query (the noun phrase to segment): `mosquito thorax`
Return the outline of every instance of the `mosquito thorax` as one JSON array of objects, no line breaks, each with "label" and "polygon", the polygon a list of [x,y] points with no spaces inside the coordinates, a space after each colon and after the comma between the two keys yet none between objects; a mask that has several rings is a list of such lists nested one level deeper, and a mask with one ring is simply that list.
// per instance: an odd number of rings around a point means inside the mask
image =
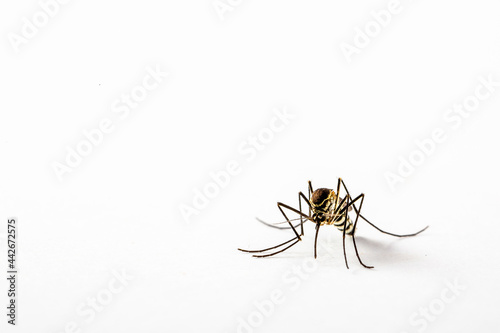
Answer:
[{"label": "mosquito thorax", "polygon": [[333,200],[335,198],[335,194],[333,190],[325,188],[320,188],[315,190],[312,195],[310,201],[314,213],[320,215],[326,214],[329,210]]}]

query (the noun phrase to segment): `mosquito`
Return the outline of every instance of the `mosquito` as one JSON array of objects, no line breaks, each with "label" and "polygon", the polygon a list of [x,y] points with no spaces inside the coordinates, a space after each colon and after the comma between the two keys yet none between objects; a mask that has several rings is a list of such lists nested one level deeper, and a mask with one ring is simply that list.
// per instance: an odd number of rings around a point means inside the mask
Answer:
[{"label": "mosquito", "polygon": [[[253,257],[270,257],[285,251],[301,241],[304,234],[304,222],[310,221],[315,224],[314,259],[317,257],[317,240],[320,227],[324,225],[333,225],[342,232],[344,258],[347,269],[349,269],[345,247],[345,241],[346,235],[352,236],[353,243],[356,255],[361,265],[366,268],[372,268],[374,267],[364,264],[359,255],[355,238],[355,232],[359,217],[382,233],[397,237],[411,237],[419,234],[426,230],[428,226],[417,232],[410,234],[401,235],[388,232],[381,229],[366,219],[361,213],[365,195],[361,194],[354,198],[352,198],[343,180],[339,178],[337,184],[337,188],[336,193],[333,189],[323,188],[313,189],[311,181],[308,181],[308,198],[301,192],[298,193],[299,205],[299,210],[280,202],[276,203],[279,209],[287,221],[280,223],[288,223],[288,226],[277,226],[277,224],[271,224],[258,219],[259,222],[271,227],[281,229],[292,229],[295,235],[292,239],[278,245],[268,248],[260,250],[251,250],[237,249],[241,251],[251,253],[264,253],[262,254],[254,254]],[[284,208],[299,215],[299,218],[289,219],[284,210]],[[309,215],[302,212],[302,200],[307,203],[309,210]],[[356,216],[353,222],[347,213],[354,209]],[[340,194],[341,185],[346,193],[343,199]],[[291,221],[295,221],[300,219],[300,223],[294,226]],[[359,200],[359,209],[355,206]],[[297,229],[300,225],[300,235]],[[274,252],[268,253],[271,250],[277,250]]]}]

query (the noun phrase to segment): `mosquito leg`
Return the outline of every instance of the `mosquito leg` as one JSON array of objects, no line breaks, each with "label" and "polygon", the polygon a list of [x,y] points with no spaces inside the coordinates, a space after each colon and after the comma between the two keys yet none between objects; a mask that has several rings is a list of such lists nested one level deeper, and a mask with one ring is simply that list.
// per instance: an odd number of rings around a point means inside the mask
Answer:
[{"label": "mosquito leg", "polygon": [[[300,221],[301,231],[300,236],[303,236],[304,235],[303,230],[303,218],[304,217],[300,216]],[[299,192],[298,194],[299,208],[300,212],[302,212],[301,201],[301,196],[302,192]]]},{"label": "mosquito leg", "polygon": [[316,226],[315,240],[314,247],[314,257],[316,260],[317,256],[317,241],[319,230],[319,229],[321,225],[320,223],[317,223]]},{"label": "mosquito leg", "polygon": [[[397,237],[408,237],[415,236],[426,230],[429,226],[427,226],[419,231],[415,233],[410,234],[406,234],[400,235],[402,234],[396,234],[385,231],[381,229],[369,221],[362,215],[360,213],[360,209],[359,212],[355,205],[352,205],[355,211],[357,215],[358,213],[360,217],[370,225],[382,233]],[[349,194],[349,192],[343,180],[341,180],[343,186],[347,194]]]},{"label": "mosquito leg", "polygon": [[[296,228],[301,227],[301,231],[300,236],[304,236],[304,231],[302,223],[304,222],[304,219],[309,220],[311,220],[311,210],[312,208],[310,202],[310,192],[309,195],[309,199],[307,198],[306,197],[304,193],[300,192],[298,193],[299,199],[299,205],[300,217],[295,219],[289,219],[289,221],[301,220],[301,224],[297,224],[293,227]],[[290,229],[290,226],[280,227],[270,223],[268,223],[258,218],[256,218],[259,222],[273,228],[280,229]],[[303,213],[302,212],[302,201],[304,201],[307,203],[309,211],[309,215],[307,216]],[[286,223],[288,221],[286,221],[282,223]]]},{"label": "mosquito leg", "polygon": [[[294,208],[282,203],[278,202],[278,207],[284,216],[288,223],[290,227],[295,233],[295,237],[285,242],[275,246],[268,248],[260,250],[249,250],[237,249],[244,252],[254,253],[263,252],[274,249],[278,248],[291,242],[297,240],[291,244],[283,249],[273,253],[262,255],[252,255],[255,257],[266,257],[274,255],[283,252],[297,243],[302,239],[297,232],[295,228],[283,210],[282,207],[290,210],[298,214],[302,217],[309,219],[309,216],[308,216]],[[301,228],[303,224],[303,221],[301,221]]]},{"label": "mosquito leg", "polygon": [[266,251],[277,248],[281,246],[289,243],[292,241],[298,239],[295,237],[285,242],[275,246],[268,248],[260,250],[246,250],[238,248],[238,250],[243,251],[241,252],[254,253],[264,252]]},{"label": "mosquito leg", "polygon": [[348,195],[346,195],[338,204],[336,208],[335,208],[333,213],[335,214],[339,214],[339,213],[346,202],[348,197]]},{"label": "mosquito leg", "polygon": [[[278,224],[287,223],[287,221],[271,224],[273,223],[270,223],[266,222],[258,218],[256,218],[257,221],[269,227],[279,229],[290,229],[290,227],[288,226],[284,226],[282,227],[276,225]],[[294,219],[290,219],[290,221],[293,221],[300,220],[300,218],[296,218]],[[293,227],[297,228],[300,226],[300,222]]]},{"label": "mosquito leg", "polygon": [[361,265],[366,268],[373,268],[373,266],[368,266],[363,263],[359,255],[356,244],[355,237],[356,226],[359,218],[363,203],[364,199],[364,194],[361,194],[361,200],[359,210],[356,215],[356,217],[353,228],[352,235],[353,242],[356,255]]},{"label": "mosquito leg", "polygon": [[335,203],[335,210],[338,207],[340,195],[340,188],[341,178],[338,179],[338,180],[336,196]]},{"label": "mosquito leg", "polygon": [[[299,242],[299,240],[298,238],[295,242],[283,249],[276,252],[270,254],[260,255],[253,255],[253,257],[260,257],[260,258],[272,256],[282,252],[286,250]],[[294,239],[296,239],[295,237]]]},{"label": "mosquito leg", "polygon": [[[306,220],[308,220],[312,221],[311,216],[311,207],[310,200],[308,200],[302,192],[299,192],[299,211],[295,210],[288,206],[286,207],[292,210],[293,212],[298,213],[300,217],[299,218],[289,219],[286,221],[273,224],[264,221],[258,218],[256,218],[259,222],[267,226],[278,229],[291,229],[291,227],[289,226],[282,226],[284,227],[277,226],[277,224],[286,223],[289,221],[292,221],[301,220],[301,223],[299,223],[293,226],[295,228],[299,228],[297,227],[301,226],[301,236],[305,235],[304,234],[303,227],[301,224]],[[303,199],[308,205],[309,211],[309,215],[305,215],[302,211],[301,206],[301,202]]]},{"label": "mosquito leg", "polygon": [[349,195],[348,193],[342,202],[345,200],[347,200],[347,204],[344,215],[344,219],[343,238],[343,250],[345,262],[347,269],[349,269],[346,252],[345,247],[345,239],[347,224],[348,219],[347,208],[349,205]]},{"label": "mosquito leg", "polygon": [[253,257],[267,257],[275,255],[284,251],[291,247],[300,241],[301,240],[296,237],[293,238],[285,242],[275,246],[268,248],[260,250],[246,250],[238,248],[239,251],[250,253],[259,253],[278,248],[291,242],[295,240],[295,242],[294,242],[288,246],[280,250],[273,253],[262,255],[253,255]]},{"label": "mosquito leg", "polygon": [[[301,211],[297,211],[297,210],[285,204],[278,202],[277,204],[279,209],[285,218],[288,222],[290,226],[294,232],[298,240],[300,241],[301,239],[300,235],[299,235],[291,222],[283,210],[282,207],[289,209],[296,212],[297,213],[302,217],[304,215]],[[303,221],[301,218],[301,230],[303,230]]]},{"label": "mosquito leg", "polygon": [[[361,200],[361,206],[364,199],[364,194],[357,196],[354,200],[350,201],[350,195],[348,192],[337,208],[336,214],[344,214],[343,242],[344,260],[345,258],[346,267],[349,269],[346,252],[345,247],[345,238],[348,220],[348,213],[350,206],[355,207],[354,205],[356,201]],[[358,253],[354,237],[354,233],[356,226],[359,214],[357,214],[356,220],[353,226],[353,230],[352,234],[353,238],[353,242],[358,259],[363,266],[367,268],[373,268],[365,265],[361,260]],[[345,207],[341,208],[344,204],[344,202],[347,202]]]},{"label": "mosquito leg", "polygon": [[396,234],[385,231],[381,229],[369,221],[363,216],[360,213],[360,216],[363,220],[376,229],[382,233],[397,237],[410,237],[415,236],[421,233],[426,230],[429,226],[424,227],[424,228],[417,232],[410,234]]},{"label": "mosquito leg", "polygon": [[[344,214],[344,212],[346,212],[352,207],[350,206],[354,206],[354,203],[359,200],[365,195],[362,194],[357,196],[355,199],[351,200],[350,196],[348,193],[345,198],[341,201],[337,210],[335,213],[338,214]],[[342,207],[347,198],[349,198],[351,201],[344,207]]]},{"label": "mosquito leg", "polygon": [[311,206],[310,202],[312,193],[314,192],[311,181],[309,179],[308,184],[308,195],[309,211],[309,216],[311,216],[312,207]]},{"label": "mosquito leg", "polygon": [[[306,202],[309,208],[309,216],[311,216],[311,207],[312,209],[310,202],[301,191],[298,195],[299,197],[299,209],[301,213],[302,211],[301,204],[302,200]],[[301,214],[300,218],[301,222],[301,236],[305,235],[304,234],[303,225],[303,218]],[[301,197],[303,199],[301,200]]]},{"label": "mosquito leg", "polygon": [[[342,178],[339,178],[339,183],[341,183],[343,187],[347,194],[347,195],[351,195],[350,194]],[[357,209],[355,205],[353,205],[354,208],[357,214]]]}]

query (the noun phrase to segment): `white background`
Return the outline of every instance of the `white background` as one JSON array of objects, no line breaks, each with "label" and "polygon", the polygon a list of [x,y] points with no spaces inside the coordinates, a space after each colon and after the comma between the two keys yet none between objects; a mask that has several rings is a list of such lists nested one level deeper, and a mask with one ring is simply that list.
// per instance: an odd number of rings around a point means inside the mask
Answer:
[{"label": "white background", "polygon": [[[370,12],[388,8],[388,1],[231,1],[231,11],[218,13],[212,1],[72,1],[60,5],[53,17],[15,50],[11,34],[21,35],[23,26],[42,10],[38,1],[2,2],[0,9],[1,35],[0,203],[2,272],[6,270],[5,221],[13,215],[19,219],[19,267],[18,326],[6,325],[7,281],[0,282],[1,328],[7,332],[279,332],[495,332],[499,327],[500,295],[498,193],[499,86],[456,126],[444,118],[449,109],[474,95],[481,77],[500,81],[500,26],[498,1],[402,1],[390,21],[348,60],[341,50],[342,43],[353,45],[357,33],[376,22]],[[297,192],[307,190],[307,179],[316,187],[335,187],[338,176],[345,180],[353,195],[366,193],[363,214],[383,229],[404,234],[430,225],[429,229],[415,238],[397,239],[380,233],[361,221],[356,234],[362,259],[376,268],[368,270],[358,264],[350,239],[346,239],[350,270],[344,265],[340,232],[329,225],[320,229],[318,259],[312,262],[314,226],[308,223],[303,241],[281,255],[261,260],[235,250],[239,247],[257,249],[275,245],[293,237],[290,231],[275,230],[255,222],[256,215],[273,223],[283,220],[275,205],[278,200],[297,207]],[[102,119],[111,119],[114,127],[79,165],[58,179],[53,163],[65,163],[68,147],[74,149],[86,138],[82,132],[97,128]],[[239,166],[239,173],[192,218],[184,219],[179,208],[193,205],[194,193],[211,182],[210,172],[220,172],[233,159]],[[151,67],[169,74],[125,119],[113,111],[113,103],[139,86]],[[428,140],[438,127],[447,135],[414,170],[391,188],[385,174],[397,174],[400,160],[419,153],[415,140]],[[295,117],[252,157],[238,150],[250,137],[265,132],[277,109],[285,109]],[[119,286],[112,274],[123,271],[132,278],[114,295],[108,291],[109,285]],[[95,297],[105,303],[95,311],[86,303]],[[279,304],[268,306],[273,293],[282,293]],[[266,305],[259,311],[255,302]]]}]

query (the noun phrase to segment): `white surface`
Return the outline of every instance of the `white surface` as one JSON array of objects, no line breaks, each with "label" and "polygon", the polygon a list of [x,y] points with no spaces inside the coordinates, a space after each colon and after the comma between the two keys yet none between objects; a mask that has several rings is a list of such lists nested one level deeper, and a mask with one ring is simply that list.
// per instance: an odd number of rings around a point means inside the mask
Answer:
[{"label": "white surface", "polygon": [[[352,43],[356,29],[373,20],[369,11],[387,8],[388,2],[359,1],[350,5],[327,2],[243,1],[221,21],[210,1],[72,1],[62,7],[49,23],[15,53],[6,36],[20,31],[24,20],[41,9],[36,1],[3,2],[0,9],[3,42],[1,46],[0,193],[1,233],[9,216],[17,216],[20,224],[20,267],[18,327],[7,326],[2,309],[2,332],[64,332],[67,324],[75,321],[79,332],[236,332],[242,320],[255,315],[256,304],[281,291],[283,300],[252,332],[498,332],[499,282],[498,156],[499,88],[455,129],[442,118],[448,108],[474,94],[480,76],[500,80],[500,28],[497,1],[424,1],[402,2],[402,11],[348,63],[340,50],[341,42]],[[430,224],[426,232],[411,239],[394,239],[360,222],[357,242],[363,260],[376,267],[369,271],[358,264],[350,240],[346,243],[351,270],[344,267],[340,233],[332,227],[321,228],[319,258],[313,262],[313,224],[307,224],[305,240],[280,256],[258,260],[235,250],[239,247],[255,249],[275,245],[290,238],[292,233],[269,229],[254,220],[255,215],[272,222],[282,221],[276,201],[297,205],[297,191],[306,191],[309,178],[315,187],[335,187],[337,177],[343,177],[353,194],[366,193],[363,213],[382,229],[405,234]],[[83,138],[82,131],[94,128],[106,117],[116,126],[73,172],[58,180],[52,168],[53,161],[64,161],[67,145],[74,148]],[[407,158],[416,148],[414,141],[428,138],[437,127],[444,129],[448,138],[393,192],[383,174],[397,170],[399,155]],[[240,173],[188,224],[179,213],[180,204],[192,204],[194,190],[203,188],[210,180],[210,172],[220,171],[233,159],[239,163]],[[113,102],[142,82],[147,69],[157,66],[170,74],[125,120],[112,111]],[[270,124],[274,108],[286,108],[296,117],[252,158],[237,148]],[[117,289],[113,272],[124,270],[134,278],[93,318],[86,303],[90,297],[105,296],[110,284]],[[314,265],[307,278],[299,278],[295,270],[303,265]],[[418,312],[430,307],[441,313],[426,321]],[[0,303],[6,304],[6,281],[2,278]],[[457,283],[465,289],[450,293],[447,283]],[[1,262],[5,263],[5,239],[0,239],[3,248]]]}]

